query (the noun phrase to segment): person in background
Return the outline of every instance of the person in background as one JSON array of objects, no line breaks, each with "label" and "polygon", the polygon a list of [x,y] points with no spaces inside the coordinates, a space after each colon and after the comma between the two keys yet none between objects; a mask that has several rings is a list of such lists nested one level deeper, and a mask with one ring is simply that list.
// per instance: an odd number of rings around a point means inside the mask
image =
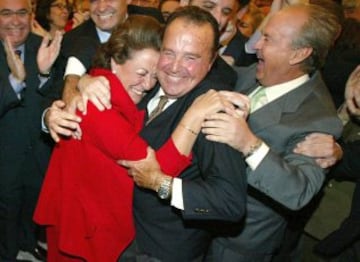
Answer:
[{"label": "person in background", "polygon": [[90,17],[90,0],[76,0],[71,4],[72,8],[72,11],[70,15],[70,19],[69,19],[67,24],[65,27],[65,32],[67,32],[73,29],[89,19]]},{"label": "person in background", "polygon": [[146,7],[159,8],[160,1],[158,0],[131,0],[130,3],[130,5],[134,5],[139,6]]},{"label": "person in background", "polygon": [[37,0],[37,5],[35,11],[35,16],[33,20],[32,27],[32,32],[37,34],[43,37],[47,36],[50,40],[54,37],[56,32],[59,31],[65,34],[65,27],[68,22],[71,10],[69,3],[65,0]]},{"label": "person in background", "polygon": [[30,258],[44,260],[45,256],[37,245],[38,228],[32,220],[33,213],[47,165],[52,145],[48,135],[42,133],[40,120],[43,110],[51,103],[54,92],[53,83],[55,78],[53,66],[59,53],[62,35],[58,32],[49,46],[49,39],[45,37],[42,41],[40,37],[31,33],[31,21],[32,13],[30,0],[1,0],[0,6],[0,125],[0,262],[11,262],[21,259],[22,254],[26,253]]},{"label": "person in background", "polygon": [[247,8],[246,12],[240,17],[236,17],[235,23],[237,28],[240,32],[240,33],[249,38],[256,30],[260,25],[265,16],[263,14],[254,4],[250,3]]},{"label": "person in background", "polygon": [[219,26],[219,30],[221,34],[219,45],[220,44],[219,53],[224,60],[230,65],[243,66],[247,66],[257,61],[255,55],[245,53],[245,45],[247,38],[242,35],[236,28],[232,22],[232,18],[240,7],[238,0],[221,0],[217,1],[213,0],[208,1],[206,0],[190,0],[189,5],[193,6],[197,6],[201,8],[210,12],[214,17],[217,21]]},{"label": "person in background", "polygon": [[170,15],[172,13],[180,6],[180,1],[178,0],[165,0],[160,2],[159,8],[165,21],[167,20],[167,19]]},{"label": "person in background", "polygon": [[345,15],[348,18],[352,18],[356,20],[360,21],[360,1],[358,0],[343,0],[342,3]]}]

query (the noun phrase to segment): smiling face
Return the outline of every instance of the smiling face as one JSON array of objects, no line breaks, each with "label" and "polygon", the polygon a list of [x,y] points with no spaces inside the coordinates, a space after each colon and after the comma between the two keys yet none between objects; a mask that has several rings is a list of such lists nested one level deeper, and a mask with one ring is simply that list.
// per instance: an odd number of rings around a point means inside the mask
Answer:
[{"label": "smiling face", "polygon": [[0,39],[3,40],[8,36],[13,47],[16,47],[24,43],[30,31],[31,11],[30,1],[26,0],[0,0]]},{"label": "smiling face", "polygon": [[302,74],[299,64],[293,62],[297,51],[296,49],[292,48],[292,42],[299,33],[302,25],[306,22],[307,16],[305,13],[300,10],[292,9],[293,10],[281,11],[269,19],[262,32],[260,40],[256,43],[255,48],[257,51],[258,62],[256,76],[260,83],[264,86],[269,86],[286,82],[296,78]]},{"label": "smiling face", "polygon": [[210,69],[213,61],[212,52],[214,34],[210,25],[208,24],[199,25],[190,23],[182,18],[172,21],[165,31],[158,67],[158,78],[162,88],[168,97],[173,98],[178,98],[192,90],[206,75]]},{"label": "smiling face", "polygon": [[112,31],[114,27],[125,19],[127,12],[127,5],[129,2],[129,0],[90,0],[90,14],[91,18],[94,22],[98,28],[104,31]]},{"label": "smiling face", "polygon": [[159,52],[153,49],[146,48],[146,49],[136,51],[132,51],[131,58],[127,60],[124,64],[116,64],[113,59],[111,65],[112,70],[117,76],[121,81],[125,89],[128,93],[132,100],[136,103],[140,102],[145,93],[153,88],[157,81],[156,74],[156,66],[159,59]]}]

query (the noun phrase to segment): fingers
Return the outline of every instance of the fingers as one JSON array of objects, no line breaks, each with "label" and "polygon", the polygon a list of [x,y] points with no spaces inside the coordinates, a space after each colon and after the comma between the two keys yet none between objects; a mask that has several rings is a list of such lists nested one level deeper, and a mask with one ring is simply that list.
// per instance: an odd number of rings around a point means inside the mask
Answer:
[{"label": "fingers", "polygon": [[236,107],[241,110],[247,115],[250,109],[250,100],[247,96],[237,92],[225,91],[220,91],[219,93],[226,99]]},{"label": "fingers", "polygon": [[[104,104],[103,101],[105,100],[102,100],[99,98],[100,97],[93,94],[90,94],[90,96],[86,97],[86,100],[90,100],[95,106],[99,111],[103,111],[107,108]],[[104,103],[108,106],[110,104],[108,103]]]},{"label": "fingers", "polygon": [[117,163],[122,166],[126,168],[130,169],[134,168],[135,162],[136,161],[122,160],[118,160]]},{"label": "fingers", "polygon": [[60,136],[54,131],[50,129],[49,131],[50,135],[55,142],[58,143],[60,140]]},{"label": "fingers", "polygon": [[57,54],[56,56],[56,58],[59,52],[60,52],[62,39],[63,39],[63,34],[59,31],[57,30],[55,33],[55,35],[53,39],[52,38],[51,46],[53,51]]},{"label": "fingers", "polygon": [[71,101],[66,105],[65,110],[67,112],[73,115],[75,115],[75,113],[77,109],[81,112],[83,112],[84,108],[84,105],[82,103],[82,97],[78,95],[74,97],[73,97]]},{"label": "fingers", "polygon": [[101,111],[111,108],[111,103],[110,84],[108,80],[104,77],[100,76],[101,77],[92,77],[87,75],[82,77],[78,83],[78,87],[81,93],[85,97],[86,103],[88,99]]},{"label": "fingers", "polygon": [[330,160],[331,158],[337,160],[335,159],[340,159],[342,155],[342,151],[340,146],[339,146],[331,135],[324,134],[318,133],[314,133],[309,135],[301,142],[297,144],[293,151],[295,153],[302,154],[309,157],[318,158],[324,160],[319,160],[319,164],[320,163],[328,162],[326,163],[331,164],[333,160]]},{"label": "fingers", "polygon": [[76,115],[63,110],[65,106],[64,102],[60,100],[54,102],[45,115],[45,123],[49,130],[51,136],[55,142],[59,142],[60,138],[60,135],[67,136],[72,136],[78,139],[81,137],[81,132],[79,124],[81,122],[81,118]]},{"label": "fingers", "polygon": [[150,147],[148,145],[147,150],[147,154],[146,159],[152,160],[156,160],[155,151],[156,150],[154,150]]},{"label": "fingers", "polygon": [[40,48],[46,48],[49,44],[50,40],[48,36],[46,34],[42,39],[41,43]]},{"label": "fingers", "polygon": [[336,159],[332,158],[328,158],[324,159],[322,158],[318,158],[315,160],[318,165],[322,168],[328,168],[332,166],[336,163]]},{"label": "fingers", "polygon": [[12,49],[12,47],[9,37],[5,37],[4,45],[5,51],[7,55],[11,55],[13,53],[14,56],[15,54],[16,53],[10,51],[14,51]]},{"label": "fingers", "polygon": [[61,100],[57,100],[55,101],[54,101],[52,105],[51,106],[51,107],[56,108],[60,110],[64,109],[65,107],[65,102]]}]

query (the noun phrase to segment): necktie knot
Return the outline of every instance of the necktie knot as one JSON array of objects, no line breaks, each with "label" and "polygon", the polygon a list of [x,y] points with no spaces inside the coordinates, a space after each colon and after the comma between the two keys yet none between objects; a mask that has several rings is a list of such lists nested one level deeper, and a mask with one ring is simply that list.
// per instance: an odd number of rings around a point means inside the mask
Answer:
[{"label": "necktie knot", "polygon": [[149,123],[160,114],[163,110],[168,101],[168,97],[166,96],[160,96],[160,99],[158,104],[155,108],[150,114],[148,119],[147,124]]},{"label": "necktie knot", "polygon": [[264,87],[259,87],[257,91],[251,96],[250,101],[251,99],[251,108],[250,113],[251,113],[258,109],[267,103],[267,98],[266,94],[265,89]]},{"label": "necktie knot", "polygon": [[15,49],[17,50],[14,51],[16,55],[20,58],[21,58],[22,51],[20,50]]}]

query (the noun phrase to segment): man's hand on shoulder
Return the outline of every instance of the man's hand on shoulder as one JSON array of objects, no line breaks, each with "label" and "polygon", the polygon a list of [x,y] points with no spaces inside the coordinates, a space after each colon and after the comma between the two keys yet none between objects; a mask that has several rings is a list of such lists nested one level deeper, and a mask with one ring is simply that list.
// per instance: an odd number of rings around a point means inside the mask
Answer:
[{"label": "man's hand on shoulder", "polygon": [[85,75],[80,78],[77,87],[81,94],[82,100],[82,106],[84,106],[80,109],[85,115],[87,110],[86,105],[89,100],[101,111],[111,108],[111,104],[110,99],[111,99],[110,90],[110,84],[108,80],[103,76],[93,77],[89,75]]},{"label": "man's hand on shoulder", "polygon": [[79,124],[81,122],[81,118],[74,113],[71,113],[65,110],[65,103],[60,100],[56,100],[50,107],[45,114],[44,120],[46,125],[49,130],[51,136],[55,142],[60,142],[60,136],[72,136],[77,139],[81,139],[81,130]]},{"label": "man's hand on shoulder", "polygon": [[335,140],[333,136],[327,134],[317,133],[313,133],[305,137],[305,140],[297,144],[296,148],[294,149],[294,153],[296,153],[315,158],[315,160],[320,167],[324,168],[328,168],[334,165],[338,161],[342,158],[343,154],[342,148]]}]

